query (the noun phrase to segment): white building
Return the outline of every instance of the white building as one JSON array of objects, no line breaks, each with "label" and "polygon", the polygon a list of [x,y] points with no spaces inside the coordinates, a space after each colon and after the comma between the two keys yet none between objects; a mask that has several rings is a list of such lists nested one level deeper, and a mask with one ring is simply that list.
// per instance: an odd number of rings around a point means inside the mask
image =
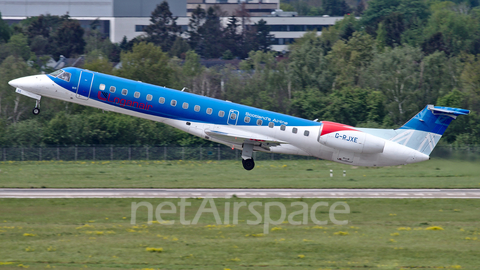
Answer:
[{"label": "white building", "polygon": [[[100,23],[100,31],[114,43],[119,42],[126,36],[128,40],[143,34],[145,26],[149,25],[151,12],[164,0],[51,0],[47,1],[41,0],[24,0],[20,1],[0,1],[0,9],[3,19],[11,23],[18,22],[28,17],[44,14],[59,15],[69,14],[74,19],[79,20],[83,27],[87,28],[94,20],[98,19]],[[272,49],[278,51],[286,50],[289,44],[310,30],[316,30],[319,35],[324,28],[333,25],[344,17],[276,17],[268,15],[279,6],[279,0],[168,0],[167,1],[174,16],[178,16],[177,24],[181,26],[184,31],[188,29],[189,18],[186,14],[200,4],[204,9],[216,4],[226,11],[226,17],[222,17],[222,21],[225,26],[229,17],[240,7],[241,3],[245,1],[245,8],[253,15],[264,15],[262,16],[251,16],[248,21],[249,25],[264,19],[270,27],[275,39]]]}]

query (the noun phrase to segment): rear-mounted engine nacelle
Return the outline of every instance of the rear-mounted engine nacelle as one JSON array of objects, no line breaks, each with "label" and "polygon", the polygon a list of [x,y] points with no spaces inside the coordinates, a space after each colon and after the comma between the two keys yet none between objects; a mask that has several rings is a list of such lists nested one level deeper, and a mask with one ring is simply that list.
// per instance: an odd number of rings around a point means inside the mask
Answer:
[{"label": "rear-mounted engine nacelle", "polygon": [[384,149],[385,144],[384,140],[378,137],[358,131],[339,131],[323,135],[319,138],[319,142],[324,145],[333,148],[347,151],[357,153],[373,154],[378,153],[382,153]]}]

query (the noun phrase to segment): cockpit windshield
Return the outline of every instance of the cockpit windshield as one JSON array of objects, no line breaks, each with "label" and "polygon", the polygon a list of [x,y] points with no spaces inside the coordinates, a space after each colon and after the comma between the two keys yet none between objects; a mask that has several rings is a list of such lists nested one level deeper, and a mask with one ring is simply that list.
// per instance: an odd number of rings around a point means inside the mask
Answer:
[{"label": "cockpit windshield", "polygon": [[68,82],[69,82],[71,77],[71,73],[65,71],[60,69],[60,70],[55,71],[49,74],[52,76],[65,81]]}]

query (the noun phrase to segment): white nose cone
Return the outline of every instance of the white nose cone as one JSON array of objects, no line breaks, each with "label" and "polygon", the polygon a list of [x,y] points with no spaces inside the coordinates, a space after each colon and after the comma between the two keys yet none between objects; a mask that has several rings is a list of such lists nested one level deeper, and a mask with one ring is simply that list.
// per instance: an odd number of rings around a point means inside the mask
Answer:
[{"label": "white nose cone", "polygon": [[23,78],[17,78],[19,79],[15,79],[8,82],[8,84],[16,88],[22,88],[21,86]]}]

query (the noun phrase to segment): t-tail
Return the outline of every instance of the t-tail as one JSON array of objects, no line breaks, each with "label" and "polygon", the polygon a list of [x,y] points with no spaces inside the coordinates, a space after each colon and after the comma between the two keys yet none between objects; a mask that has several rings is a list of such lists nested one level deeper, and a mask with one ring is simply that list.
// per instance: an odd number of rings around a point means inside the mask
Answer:
[{"label": "t-tail", "polygon": [[390,140],[406,146],[427,155],[431,153],[450,123],[460,115],[468,115],[470,111],[468,110],[458,108],[442,107],[431,105],[427,105],[424,109],[417,114],[405,124],[403,126],[396,130],[397,135],[389,139]]}]

